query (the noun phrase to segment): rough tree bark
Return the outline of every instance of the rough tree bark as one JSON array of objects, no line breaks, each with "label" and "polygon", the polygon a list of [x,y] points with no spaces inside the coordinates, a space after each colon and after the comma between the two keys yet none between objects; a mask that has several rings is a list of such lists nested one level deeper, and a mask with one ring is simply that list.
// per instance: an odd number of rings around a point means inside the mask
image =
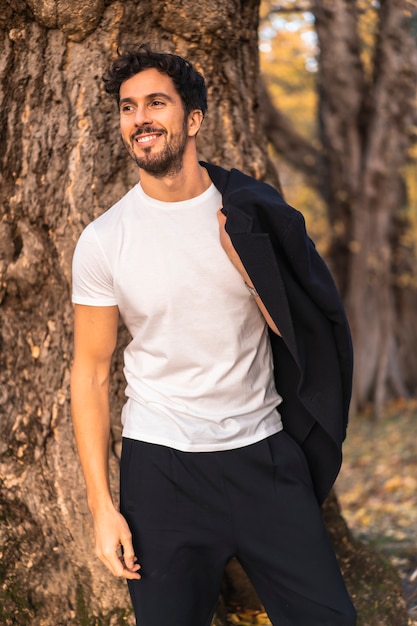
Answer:
[{"label": "rough tree bark", "polygon": [[[112,625],[132,622],[125,584],[112,578],[92,554],[91,526],[70,424],[68,389],[71,348],[70,264],[74,245],[83,227],[120,197],[137,179],[119,138],[114,104],[103,93],[101,77],[120,42],[149,42],[158,48],[183,54],[204,71],[209,83],[210,108],[200,139],[201,157],[228,166],[236,166],[262,179],[269,174],[265,139],[259,119],[257,38],[258,0],[127,0],[121,1],[45,0],[0,1],[0,138],[1,146],[0,299],[1,345],[0,394],[1,419],[0,424],[0,623],[24,626]],[[119,350],[115,358],[113,441],[111,459],[112,488],[117,495],[118,455],[120,444],[119,408],[123,395]],[[228,587],[242,574],[229,573]],[[335,528],[340,517],[338,511],[330,516]],[[345,543],[345,530],[338,537]],[[225,623],[220,613],[216,622]]]},{"label": "rough tree bark", "polygon": [[[200,151],[202,158],[240,167],[262,179],[267,167],[262,130],[257,123],[257,36],[258,2],[170,0],[107,2],[21,0],[0,2],[0,73],[1,201],[0,244],[1,293],[0,452],[1,559],[0,624],[49,624],[53,625],[86,624],[92,615],[104,623],[121,623],[129,605],[125,585],[109,576],[92,554],[92,538],[83,485],[72,438],[68,400],[68,382],[71,353],[70,263],[75,242],[84,226],[123,195],[138,177],[119,140],[116,107],[103,92],[101,77],[120,42],[149,42],[159,49],[181,53],[193,60],[209,79],[210,108],[201,134]],[[116,453],[120,439],[119,416],[115,407],[114,448]],[[117,454],[111,459],[113,488],[117,494]],[[124,392],[120,375],[114,382],[113,395],[119,400]]]},{"label": "rough tree bark", "polygon": [[373,401],[377,416],[389,395],[400,396],[414,391],[417,380],[417,366],[414,347],[417,337],[415,321],[411,313],[417,302],[416,281],[410,279],[415,269],[410,246],[406,247],[406,203],[402,173],[416,120],[417,49],[414,25],[417,13],[415,0],[383,0],[366,9],[375,11],[376,27],[371,76],[364,69],[358,26],[358,13],[363,3],[359,0],[315,0],[309,9],[314,13],[320,50],[318,75],[320,140],[322,147],[318,150],[298,134],[288,120],[269,105],[266,128],[269,139],[295,167],[302,170],[311,184],[321,193],[327,203],[333,235],[331,259],[348,312],[355,344],[355,366],[353,410]]}]

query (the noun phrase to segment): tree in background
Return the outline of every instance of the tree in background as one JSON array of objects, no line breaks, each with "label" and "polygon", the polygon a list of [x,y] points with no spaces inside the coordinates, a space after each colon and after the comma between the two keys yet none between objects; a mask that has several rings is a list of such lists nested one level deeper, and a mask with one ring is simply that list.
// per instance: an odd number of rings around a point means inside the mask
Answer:
[{"label": "tree in background", "polygon": [[283,0],[269,7],[273,12],[308,12],[313,15],[319,50],[315,75],[318,99],[317,114],[317,131],[312,141],[270,103],[265,124],[266,133],[273,146],[293,167],[300,171],[325,202],[331,230],[329,257],[348,311],[355,345],[355,366],[353,410],[364,408],[367,403],[373,402],[375,415],[379,414],[387,397],[405,396],[416,389],[417,377],[416,341],[417,335],[414,313],[417,302],[415,247],[411,231],[416,219],[410,210],[405,181],[405,169],[417,122],[416,95],[417,65],[417,5],[414,0],[315,0]]},{"label": "tree in background", "polygon": [[[101,78],[119,43],[149,41],[154,47],[186,56],[203,71],[208,81],[210,107],[200,139],[201,157],[226,166],[236,166],[261,179],[277,182],[266,152],[267,142],[260,119],[258,48],[258,0],[90,0],[16,0],[2,2],[0,14],[0,113],[1,167],[0,204],[3,210],[0,225],[0,408],[0,534],[0,624],[25,626],[114,625],[130,622],[125,584],[113,579],[92,554],[92,536],[83,483],[75,451],[69,413],[68,390],[71,355],[72,310],[70,302],[70,263],[75,243],[83,227],[121,197],[138,176],[119,139],[117,115],[112,102],[104,94]],[[327,508],[328,521],[346,568],[351,567],[354,590],[358,597],[366,590],[379,606],[374,620],[365,624],[405,624],[397,579],[390,578],[388,594],[368,576],[374,559],[352,561],[352,543],[333,499]],[[123,399],[124,380],[115,377],[113,387],[114,405],[113,442],[110,460],[112,488],[117,495],[118,453],[120,445],[119,406]],[[225,593],[242,585],[241,574],[229,576]],[[383,619],[378,611],[387,603],[390,613]],[[116,371],[120,371],[120,350],[115,359]]]}]

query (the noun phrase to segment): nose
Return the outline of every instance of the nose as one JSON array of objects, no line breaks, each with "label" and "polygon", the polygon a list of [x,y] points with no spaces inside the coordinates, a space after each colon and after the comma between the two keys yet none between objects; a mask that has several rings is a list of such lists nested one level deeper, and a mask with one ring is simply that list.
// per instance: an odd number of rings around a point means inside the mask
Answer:
[{"label": "nose", "polygon": [[147,124],[151,124],[152,122],[152,117],[148,108],[149,107],[143,106],[137,106],[135,113],[134,121],[136,126],[139,127]]}]

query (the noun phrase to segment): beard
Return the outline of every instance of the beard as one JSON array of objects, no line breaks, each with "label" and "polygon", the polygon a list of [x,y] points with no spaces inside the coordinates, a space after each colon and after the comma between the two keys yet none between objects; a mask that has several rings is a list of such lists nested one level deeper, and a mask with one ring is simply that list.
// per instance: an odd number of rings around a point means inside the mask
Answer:
[{"label": "beard", "polygon": [[166,137],[166,132],[162,131],[165,137],[165,146],[158,152],[152,153],[153,147],[146,148],[146,146],[142,148],[144,153],[141,157],[134,152],[134,146],[135,138],[145,133],[161,133],[161,129],[153,128],[149,126],[138,129],[131,139],[131,144],[125,141],[125,145],[130,155],[140,169],[157,178],[162,178],[168,176],[173,176],[181,171],[183,163],[183,157],[188,137],[186,121],[181,131],[175,135],[168,141]]}]

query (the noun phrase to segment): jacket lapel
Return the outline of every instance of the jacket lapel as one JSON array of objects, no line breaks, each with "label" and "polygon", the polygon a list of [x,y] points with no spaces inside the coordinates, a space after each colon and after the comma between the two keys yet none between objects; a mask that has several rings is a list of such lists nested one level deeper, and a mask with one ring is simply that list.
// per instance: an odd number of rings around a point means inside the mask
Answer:
[{"label": "jacket lapel", "polygon": [[227,218],[225,227],[240,258],[269,313],[275,322],[287,346],[297,362],[297,349],[293,325],[286,293],[280,271],[269,235],[265,233],[249,232],[253,221],[247,214],[242,212],[235,206],[225,206],[224,208]]}]

